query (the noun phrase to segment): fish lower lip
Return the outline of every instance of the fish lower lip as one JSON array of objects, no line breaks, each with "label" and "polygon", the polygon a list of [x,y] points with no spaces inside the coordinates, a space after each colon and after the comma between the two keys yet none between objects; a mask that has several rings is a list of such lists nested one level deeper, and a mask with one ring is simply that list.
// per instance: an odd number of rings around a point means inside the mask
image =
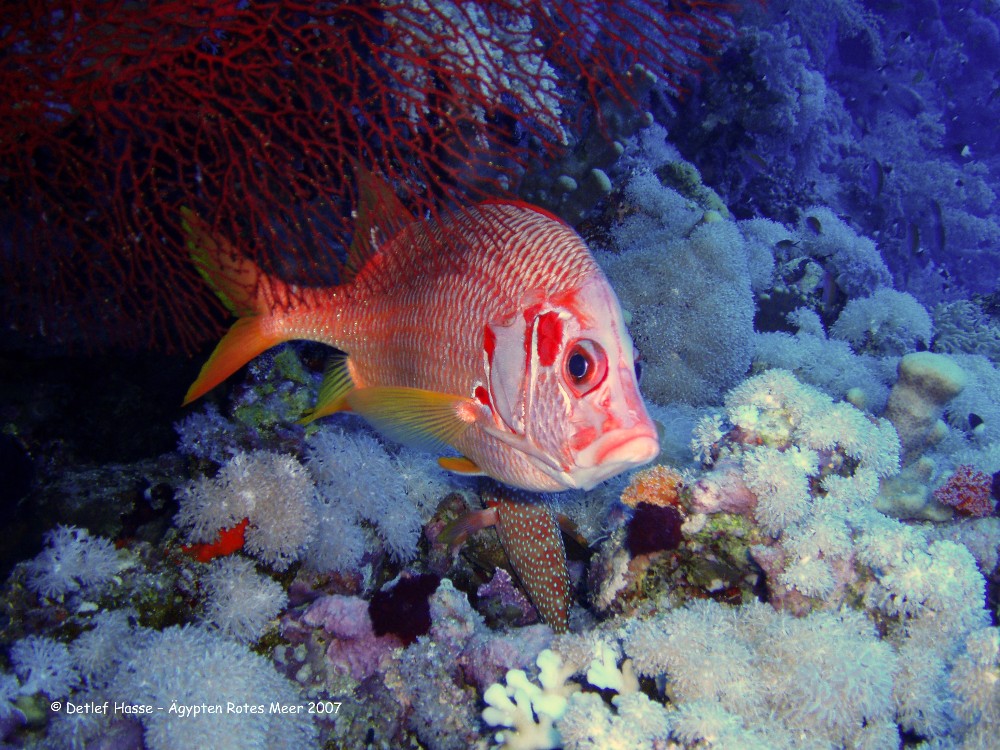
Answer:
[{"label": "fish lower lip", "polygon": [[627,435],[623,439],[609,443],[601,448],[596,457],[596,465],[611,464],[641,465],[655,458],[659,453],[659,443],[658,438],[655,434],[651,435],[643,431],[635,434]]}]

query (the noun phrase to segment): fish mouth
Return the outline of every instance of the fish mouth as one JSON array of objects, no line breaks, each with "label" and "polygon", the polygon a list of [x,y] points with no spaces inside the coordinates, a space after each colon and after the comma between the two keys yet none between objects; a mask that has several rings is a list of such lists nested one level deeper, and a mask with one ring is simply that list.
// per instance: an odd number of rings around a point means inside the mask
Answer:
[{"label": "fish mouth", "polygon": [[601,482],[629,469],[645,464],[654,459],[660,452],[659,439],[653,424],[641,424],[629,429],[617,430],[603,436],[576,457],[576,466],[570,473],[571,486],[585,490],[590,489]]},{"label": "fish mouth", "polygon": [[602,441],[595,455],[595,465],[602,466],[607,464],[626,467],[642,465],[654,459],[660,452],[659,440],[654,430],[651,435],[647,430],[637,430],[623,436],[609,436],[617,439]]}]

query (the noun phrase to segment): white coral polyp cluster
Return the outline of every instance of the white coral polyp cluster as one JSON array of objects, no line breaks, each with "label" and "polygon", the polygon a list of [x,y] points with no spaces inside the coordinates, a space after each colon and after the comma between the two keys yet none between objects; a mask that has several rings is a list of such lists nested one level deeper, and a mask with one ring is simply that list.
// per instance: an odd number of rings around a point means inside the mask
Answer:
[{"label": "white coral polyp cluster", "polygon": [[252,562],[246,558],[233,556],[216,560],[211,563],[202,581],[206,594],[204,605],[204,620],[242,643],[252,643],[258,640],[276,615],[287,606],[288,597],[281,584],[257,572]]},{"label": "white coral polyp cluster", "polygon": [[[874,420],[850,404],[837,402],[818,390],[799,382],[792,373],[774,368],[749,379],[729,393],[725,399],[726,415],[733,428],[733,439],[724,445],[730,463],[738,461],[744,485],[756,496],[755,519],[772,537],[794,532],[815,514],[818,497],[823,496],[823,514],[840,513],[868,504],[878,492],[880,479],[899,471],[900,449],[896,431],[886,419]],[[817,591],[829,588],[798,575],[801,582]],[[717,506],[721,503],[700,502],[696,496],[696,505]],[[710,450],[699,443],[698,448],[702,456]],[[817,574],[823,566],[813,566]],[[710,488],[711,481],[700,484]]]},{"label": "white coral polyp cluster", "polygon": [[758,499],[755,516],[759,524],[771,533],[777,533],[802,519],[808,511],[811,500],[809,478],[819,471],[819,459],[815,451],[794,446],[782,450],[766,445],[749,449],[743,456],[744,481]]},{"label": "white coral polyp cluster", "polygon": [[844,402],[835,403],[830,397],[817,389],[799,382],[792,373],[781,369],[772,369],[747,380],[728,394],[725,400],[727,416],[744,433],[743,442],[751,444],[756,442],[781,449],[792,445],[821,452],[840,451],[864,468],[874,471],[879,477],[891,475],[899,471],[899,439],[890,422],[884,419],[873,420],[856,408]]},{"label": "white coral polyp cluster", "polygon": [[72,592],[93,593],[113,579],[125,565],[111,541],[105,538],[91,535],[87,529],[61,525],[45,534],[46,546],[36,557],[26,563],[26,584],[33,591],[47,597],[61,597]]},{"label": "white coral polyp cluster", "polygon": [[79,675],[66,645],[47,637],[31,635],[17,641],[11,647],[9,656],[15,672],[20,681],[20,695],[32,695],[42,692],[50,698],[62,698],[78,685]]},{"label": "white coral polyp cluster", "polygon": [[803,618],[795,618],[758,602],[733,609],[709,600],[697,600],[685,608],[666,611],[625,631],[624,648],[641,675],[661,680],[677,708],[672,731],[674,739],[691,742],[707,741],[718,747],[806,747],[794,738],[809,738],[808,747],[887,747],[899,744],[893,719],[892,686],[898,666],[892,647],[878,639],[873,626],[863,614],[847,610],[836,613],[815,612]]},{"label": "white coral polyp cluster", "polygon": [[245,547],[247,551],[276,570],[284,570],[293,562],[299,559],[314,535],[316,526],[315,485],[308,471],[292,456],[265,451],[255,451],[250,453],[239,453],[224,465],[214,478],[200,478],[181,487],[178,498],[180,506],[176,519],[178,525],[186,530],[189,541],[197,543],[211,543],[217,540],[220,530],[231,528],[248,518]]},{"label": "white coral polyp cluster", "polygon": [[1000,729],[1000,629],[993,627],[984,627],[970,634],[966,641],[966,652],[957,660],[951,675],[951,686],[957,698],[955,708],[958,717],[969,725],[974,738],[982,741],[981,745],[968,745],[985,747],[995,740]]}]

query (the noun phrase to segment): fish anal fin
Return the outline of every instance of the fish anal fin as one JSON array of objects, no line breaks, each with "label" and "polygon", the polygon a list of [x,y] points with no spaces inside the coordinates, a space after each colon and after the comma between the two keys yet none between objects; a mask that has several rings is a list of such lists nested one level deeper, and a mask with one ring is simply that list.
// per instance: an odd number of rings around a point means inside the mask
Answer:
[{"label": "fish anal fin", "polygon": [[473,399],[421,389],[389,386],[353,388],[346,395],[346,403],[352,410],[365,418],[384,434],[392,439],[415,448],[435,452],[454,446],[461,436],[475,420],[475,415],[481,407]]},{"label": "fish anal fin", "polygon": [[348,368],[348,354],[338,351],[329,359],[323,381],[319,389],[316,405],[300,419],[299,423],[305,425],[319,418],[342,411],[348,408],[346,397],[355,387]]},{"label": "fish anal fin", "polygon": [[447,456],[438,458],[438,464],[444,469],[454,473],[472,476],[480,476],[485,474],[479,466],[465,456]]}]

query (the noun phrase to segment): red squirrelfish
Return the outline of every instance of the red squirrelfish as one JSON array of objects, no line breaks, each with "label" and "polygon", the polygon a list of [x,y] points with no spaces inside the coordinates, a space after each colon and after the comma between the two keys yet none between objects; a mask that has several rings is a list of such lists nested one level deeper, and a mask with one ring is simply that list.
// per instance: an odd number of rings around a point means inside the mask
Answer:
[{"label": "red squirrelfish", "polygon": [[342,351],[329,371],[310,419],[348,409],[358,413],[389,437],[427,450],[458,453],[438,460],[446,469],[471,474],[485,474],[513,486],[539,492],[590,487],[629,468],[646,463],[658,454],[658,436],[638,389],[634,366],[635,352],[616,296],[582,239],[567,224],[542,209],[515,202],[487,202],[430,219],[414,220],[386,186],[363,174],[356,232],[348,257],[349,276],[341,286],[306,289],[266,275],[188,209],[183,217],[191,251],[200,271],[228,307],[240,317],[219,344],[186,395],[185,404],[197,399],[263,351],[290,339],[322,342]]}]

